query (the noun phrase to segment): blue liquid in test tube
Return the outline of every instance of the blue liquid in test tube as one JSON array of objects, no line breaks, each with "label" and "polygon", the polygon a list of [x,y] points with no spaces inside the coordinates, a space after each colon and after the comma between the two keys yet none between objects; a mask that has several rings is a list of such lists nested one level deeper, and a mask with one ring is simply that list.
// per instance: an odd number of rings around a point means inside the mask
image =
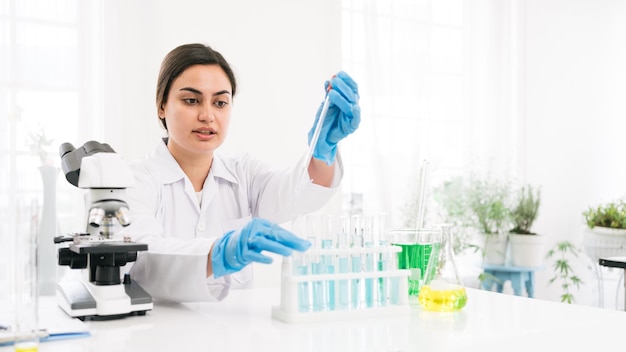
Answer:
[{"label": "blue liquid in test tube", "polygon": [[[347,251],[347,238],[349,230],[349,219],[345,216],[338,217],[338,223],[335,230],[337,235],[337,243],[339,249]],[[345,310],[349,308],[349,280],[343,279],[338,281],[338,287],[337,308],[340,310]],[[339,253],[337,257],[338,265],[338,273],[343,274],[349,273],[349,255],[346,253]]]},{"label": "blue liquid in test tube", "polygon": [[[299,282],[297,287],[298,295],[298,310],[301,312],[305,312],[309,311],[309,289],[308,282]],[[308,269],[309,267],[306,262],[304,255],[298,255],[295,261],[295,275],[302,276],[308,275]]]},{"label": "blue liquid in test tube", "polygon": [[[335,302],[335,280],[329,280],[326,284],[326,299],[328,310],[335,310],[336,307]],[[323,255],[322,257],[323,269],[325,273],[330,274],[335,274],[335,268],[332,255]],[[323,239],[321,242],[323,249],[328,249],[332,248],[332,240],[328,239]]]},{"label": "blue liquid in test tube", "polygon": [[[347,309],[349,305],[348,290],[348,280],[339,280],[339,296],[338,309]],[[339,273],[348,273],[349,269],[348,256],[346,255],[340,255],[338,259]]]},{"label": "blue liquid in test tube", "polygon": [[[321,311],[325,309],[324,299],[324,295],[323,282],[320,280],[316,281],[313,281],[312,286],[313,292],[313,311]],[[321,261],[317,260],[311,263],[311,272],[313,275],[318,274],[322,274],[322,266]]]},{"label": "blue liquid in test tube", "polygon": [[[324,282],[320,280],[312,281],[312,305],[314,311],[321,311],[325,309],[324,288]],[[320,255],[315,254],[310,256],[311,275],[317,275],[322,274],[323,268]],[[316,225],[313,219],[309,225],[307,230],[311,231],[313,235],[308,238],[312,244],[311,249],[318,249],[318,243],[317,239],[315,235],[316,229]]]},{"label": "blue liquid in test tube", "polygon": [[[379,284],[378,301],[379,305],[384,306],[387,304],[388,294],[388,285],[389,279],[382,276],[379,280]],[[384,272],[388,271],[388,261],[389,253],[381,252],[378,257],[377,264],[377,268],[379,272]],[[387,247],[388,245],[387,241],[381,240],[379,243],[380,247],[383,248]]]},{"label": "blue liquid in test tube", "polygon": [[[352,241],[352,248],[357,249],[363,247],[363,225],[361,215],[356,215],[352,217],[351,231]],[[352,286],[351,291],[352,295],[351,300],[352,304],[352,308],[356,309],[360,307],[361,301],[361,286],[362,284],[361,279],[357,278],[352,280]],[[358,253],[351,256],[351,268],[353,273],[361,273],[363,269],[362,254]]]},{"label": "blue liquid in test tube", "polygon": [[[365,278],[365,300],[367,307],[374,307],[374,278]],[[365,256],[365,271],[370,272],[374,271],[374,253],[367,253]],[[365,244],[365,248],[373,248],[373,243],[369,242]]]},{"label": "blue liquid in test tube", "polygon": [[[352,304],[352,308],[359,308],[360,304],[361,285],[361,281],[357,278],[352,280],[352,296],[351,300]],[[361,259],[362,259],[360,254],[352,255],[352,273],[360,273],[362,270],[362,263]]]}]

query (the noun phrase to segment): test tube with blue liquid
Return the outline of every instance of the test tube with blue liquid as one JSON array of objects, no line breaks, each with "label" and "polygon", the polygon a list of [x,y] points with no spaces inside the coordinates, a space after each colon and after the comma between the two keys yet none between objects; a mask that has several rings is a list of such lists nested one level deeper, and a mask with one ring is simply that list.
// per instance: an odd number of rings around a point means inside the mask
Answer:
[{"label": "test tube with blue liquid", "polygon": [[[324,282],[320,280],[312,281],[312,295],[313,311],[321,311],[325,309],[325,301]],[[310,260],[311,266],[311,275],[318,275],[323,273],[323,267],[320,255],[316,254],[311,256]],[[313,237],[309,237],[309,240],[312,244],[311,249],[315,249],[319,248],[317,242],[317,238]]]},{"label": "test tube with blue liquid", "polygon": [[[306,218],[306,231],[308,235],[308,239],[312,244],[311,249],[316,250],[320,248],[319,241],[320,236],[319,225],[319,219],[317,216],[311,215]],[[312,281],[312,302],[314,311],[320,311],[324,310],[326,305],[325,301],[324,282],[320,280]],[[318,275],[323,273],[323,266],[321,256],[317,254],[310,255],[311,275]]]},{"label": "test tube with blue liquid", "polygon": [[[370,215],[363,218],[363,234],[364,244],[365,248],[374,248],[375,244],[373,228],[373,219]],[[374,278],[365,278],[365,302],[367,307],[370,308],[374,306],[374,296],[375,292],[374,285]],[[364,270],[367,272],[374,272],[374,252],[367,252],[365,255],[365,259]]]},{"label": "test tube with blue liquid", "polygon": [[[337,234],[338,249],[347,249],[348,247],[347,243],[349,227],[349,218],[346,216],[339,216],[339,228]],[[337,308],[340,310],[348,309],[349,305],[349,283],[347,279],[343,279],[338,281],[338,297]],[[349,255],[346,253],[340,253],[337,258],[338,264],[338,271],[340,274],[349,273]]]},{"label": "test tube with blue liquid", "polygon": [[[297,283],[298,301],[298,310],[301,312],[308,312],[310,307],[309,290],[309,286],[307,281]],[[293,261],[294,265],[294,275],[301,276],[307,276],[309,273],[309,268],[308,255],[304,253],[299,253],[294,251],[294,257]]]},{"label": "test tube with blue liquid", "polygon": [[[388,279],[389,286],[388,290],[389,290],[388,296],[389,304],[395,305],[399,304],[400,292],[400,278],[396,277],[391,277],[393,278]],[[398,255],[395,253],[386,253],[386,262],[387,270],[392,271],[398,270]],[[386,245],[390,246],[392,242],[390,238],[391,236],[391,231],[386,229],[385,233],[386,237],[385,241]]]},{"label": "test tube with blue liquid", "polygon": [[[332,236],[334,232],[334,222],[335,216],[329,214],[325,219],[324,223],[321,229],[321,249],[333,249],[333,241]],[[336,310],[335,285],[335,280],[329,280],[324,284],[325,299],[328,310]],[[322,260],[323,270],[325,274],[335,274],[335,261],[333,255],[325,254],[321,258]]]},{"label": "test tube with blue liquid", "polygon": [[[351,223],[351,245],[353,249],[363,248],[363,236],[362,217],[359,215],[353,215]],[[352,304],[352,308],[356,309],[360,307],[361,299],[361,281],[358,277],[352,280],[352,286],[351,290],[352,294],[351,300]],[[363,259],[361,253],[355,253],[351,255],[351,269],[353,273],[361,273],[363,269]]]},{"label": "test tube with blue liquid", "polygon": [[[373,239],[382,250],[376,254],[376,269],[380,272],[386,272],[390,270],[389,264],[391,256],[389,252],[384,251],[390,244],[388,237],[388,233],[389,215],[385,213],[380,213],[373,219],[372,226]],[[378,279],[377,301],[380,306],[384,306],[387,305],[389,297],[389,284],[390,278],[382,277]]]},{"label": "test tube with blue liquid", "polygon": [[[389,278],[383,277],[378,278],[378,304],[381,306],[385,306],[388,302],[389,292],[388,294],[389,284]],[[382,251],[378,253],[377,264],[377,270],[380,272],[385,272],[389,270],[389,260],[390,254],[386,252]],[[379,239],[379,246],[382,248],[388,247],[389,243],[386,239]]]}]

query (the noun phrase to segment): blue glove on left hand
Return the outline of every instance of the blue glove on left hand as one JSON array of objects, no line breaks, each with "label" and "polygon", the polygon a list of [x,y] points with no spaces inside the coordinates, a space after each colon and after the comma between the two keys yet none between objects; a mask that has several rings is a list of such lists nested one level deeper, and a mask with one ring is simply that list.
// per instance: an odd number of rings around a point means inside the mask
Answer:
[{"label": "blue glove on left hand", "polygon": [[[327,114],[323,122],[318,141],[313,154],[315,158],[325,161],[329,166],[335,161],[338,142],[356,130],[360,123],[360,107],[358,104],[359,96],[357,83],[346,73],[341,71],[329,81],[324,82],[326,90],[330,84],[331,88],[328,92],[329,102],[329,106]],[[308,135],[308,142],[310,144],[323,107],[323,102],[316,114],[315,122]]]},{"label": "blue glove on left hand", "polygon": [[272,263],[272,258],[260,253],[264,250],[285,256],[291,255],[293,249],[303,251],[309,248],[311,244],[309,241],[300,238],[281,227],[267,220],[258,218],[254,218],[240,230],[228,232],[221,238],[215,242],[212,252],[211,260],[214,277],[216,278],[239,271],[252,262],[258,262],[268,264]]}]

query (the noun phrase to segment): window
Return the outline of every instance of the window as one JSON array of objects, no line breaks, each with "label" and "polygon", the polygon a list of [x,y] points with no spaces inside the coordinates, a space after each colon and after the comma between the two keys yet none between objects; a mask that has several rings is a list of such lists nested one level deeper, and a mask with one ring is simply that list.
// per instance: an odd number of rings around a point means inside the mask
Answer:
[{"label": "window", "polygon": [[[459,0],[407,0],[387,2],[368,0],[342,0],[343,41],[343,68],[358,79],[361,97],[362,123],[358,131],[342,147],[346,169],[344,190],[348,204],[343,207],[352,212],[378,213],[383,211],[391,213],[394,226],[409,226],[414,219],[420,169],[424,160],[428,160],[430,189],[454,175],[466,173],[478,168],[499,168],[501,172],[509,173],[516,157],[512,136],[516,135],[513,114],[510,109],[513,102],[512,77],[517,66],[512,62],[516,40],[510,40],[513,33],[509,17],[512,9],[508,2],[478,2]],[[493,165],[493,160],[498,160],[499,165]]]},{"label": "window", "polygon": [[[12,260],[15,242],[15,238],[28,235],[30,231],[46,231],[51,242],[59,228],[36,229],[43,213],[42,176],[38,169],[45,165],[56,169],[58,178],[64,177],[59,169],[58,146],[64,142],[77,140],[79,132],[97,136],[99,120],[98,110],[90,107],[91,97],[99,93],[98,70],[95,61],[99,60],[98,41],[91,40],[99,34],[98,2],[73,0],[4,0],[0,5],[0,163],[4,165],[0,169],[0,239],[3,244],[0,248],[1,267],[0,276],[3,282],[14,273]],[[61,192],[58,196],[59,216],[76,209],[64,198],[68,194]],[[11,285],[2,285],[1,290],[8,289]]]}]

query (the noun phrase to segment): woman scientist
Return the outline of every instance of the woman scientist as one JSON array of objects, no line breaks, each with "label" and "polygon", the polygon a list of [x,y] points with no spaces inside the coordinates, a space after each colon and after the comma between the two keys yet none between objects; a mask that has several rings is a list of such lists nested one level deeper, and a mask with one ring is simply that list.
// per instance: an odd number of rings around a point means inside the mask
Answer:
[{"label": "woman scientist", "polygon": [[[325,84],[332,87],[328,93],[330,106],[308,168],[309,181],[303,180],[302,173],[306,159],[288,170],[277,170],[247,155],[235,158],[220,157],[216,152],[227,136],[236,84],[233,72],[221,54],[202,44],[189,44],[174,48],[162,62],[157,84],[156,105],[160,121],[168,135],[147,158],[134,166],[135,186],[128,189],[128,202],[133,223],[123,231],[136,241],[148,244],[148,251],[139,253],[130,274],[152,297],[175,301],[212,301],[224,299],[231,288],[249,287],[251,280],[251,262],[270,263],[272,259],[261,252],[266,251],[289,256],[292,250],[305,251],[311,244],[277,225],[318,209],[324,205],[335,192],[343,174],[342,165],[337,152],[337,143],[356,130],[360,121],[357,84],[344,72],[340,72]],[[317,111],[316,122],[320,116],[321,108]],[[309,134],[310,143],[313,128]]]}]

